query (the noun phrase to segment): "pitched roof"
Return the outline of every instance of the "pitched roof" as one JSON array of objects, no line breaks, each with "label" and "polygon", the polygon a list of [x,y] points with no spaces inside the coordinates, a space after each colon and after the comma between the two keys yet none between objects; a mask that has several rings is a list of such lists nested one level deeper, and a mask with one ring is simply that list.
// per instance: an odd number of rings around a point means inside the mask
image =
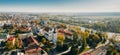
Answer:
[{"label": "pitched roof", "polygon": [[26,40],[28,43],[29,44],[33,43],[38,44],[38,41],[32,36],[28,37]]},{"label": "pitched roof", "polygon": [[65,29],[61,28],[56,31],[59,33],[64,33],[66,35],[72,36],[72,33],[70,29]]},{"label": "pitched roof", "polygon": [[65,29],[64,31],[66,35],[72,36],[72,31],[71,33],[70,29]]},{"label": "pitched roof", "polygon": [[25,50],[25,53],[31,54],[38,53],[42,50],[38,45],[34,44],[34,45],[29,46],[23,50]]},{"label": "pitched roof", "polygon": [[8,37],[8,41],[13,41],[15,37],[11,36],[9,39]]}]

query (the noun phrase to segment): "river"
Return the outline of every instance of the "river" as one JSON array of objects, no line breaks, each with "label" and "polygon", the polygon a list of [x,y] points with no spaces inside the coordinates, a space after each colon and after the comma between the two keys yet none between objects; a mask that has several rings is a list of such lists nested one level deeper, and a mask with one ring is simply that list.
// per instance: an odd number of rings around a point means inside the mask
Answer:
[{"label": "river", "polygon": [[[107,39],[112,38],[113,35],[116,34],[120,34],[120,33],[116,33],[110,32],[104,32],[107,33],[108,37],[109,38]],[[84,27],[80,27],[82,31],[85,31],[86,28]],[[92,29],[88,29],[91,31],[96,32],[97,30]],[[62,22],[57,22],[60,23]],[[69,25],[71,24],[66,24]],[[54,20],[53,22],[55,22]]]},{"label": "river", "polygon": [[[119,34],[119,33],[107,32],[106,32],[108,36],[108,40],[110,37],[111,39],[114,34]],[[86,28],[84,27],[80,27],[82,31],[85,31]],[[91,31],[96,32],[96,30],[92,29],[88,29]]]}]

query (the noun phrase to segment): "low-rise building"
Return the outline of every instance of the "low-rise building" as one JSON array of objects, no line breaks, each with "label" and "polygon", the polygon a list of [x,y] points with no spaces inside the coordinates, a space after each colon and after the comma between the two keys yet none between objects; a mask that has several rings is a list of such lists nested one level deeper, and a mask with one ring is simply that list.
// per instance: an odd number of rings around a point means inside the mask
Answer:
[{"label": "low-rise building", "polygon": [[120,34],[114,34],[112,38],[116,41],[120,42]]},{"label": "low-rise building", "polygon": [[37,45],[35,43],[34,45],[28,46],[28,47],[23,50],[25,50],[25,54],[32,55],[36,55],[41,54],[42,49]]},{"label": "low-rise building", "polygon": [[25,45],[26,43],[28,47],[29,46],[34,44],[39,45],[38,41],[34,38],[36,37],[31,36],[26,38],[25,38],[23,42]]},{"label": "low-rise building", "polygon": [[10,38],[9,37],[7,41],[11,41],[13,46],[15,45],[15,38],[16,37],[12,36]]}]

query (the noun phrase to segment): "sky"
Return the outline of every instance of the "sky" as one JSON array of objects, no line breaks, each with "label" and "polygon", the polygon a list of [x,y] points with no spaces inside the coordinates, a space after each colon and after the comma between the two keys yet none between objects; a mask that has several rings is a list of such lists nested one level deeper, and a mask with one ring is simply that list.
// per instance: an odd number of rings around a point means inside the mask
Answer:
[{"label": "sky", "polygon": [[120,12],[120,0],[0,0],[0,12]]}]

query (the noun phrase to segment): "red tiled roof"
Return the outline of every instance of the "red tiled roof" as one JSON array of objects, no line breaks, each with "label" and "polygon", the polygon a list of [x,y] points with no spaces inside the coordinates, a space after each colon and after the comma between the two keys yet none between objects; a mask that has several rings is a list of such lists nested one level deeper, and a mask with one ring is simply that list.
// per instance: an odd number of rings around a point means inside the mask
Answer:
[{"label": "red tiled roof", "polygon": [[48,32],[50,30],[52,30],[52,28],[48,27],[47,28],[46,26],[44,30]]},{"label": "red tiled roof", "polygon": [[25,49],[25,53],[32,54],[40,52],[42,49],[37,45],[34,45],[30,46]]},{"label": "red tiled roof", "polygon": [[14,39],[13,35],[12,37],[8,38],[8,41],[13,41]]},{"label": "red tiled roof", "polygon": [[66,35],[72,36],[72,32],[68,29],[65,29],[64,31]]},{"label": "red tiled roof", "polygon": [[62,28],[61,28],[57,30],[57,32],[64,33],[64,29]]},{"label": "red tiled roof", "polygon": [[28,45],[29,44],[33,43],[38,44],[38,42],[33,36],[29,36],[31,37],[28,37],[26,41],[28,41]]},{"label": "red tiled roof", "polygon": [[66,35],[72,36],[72,32],[68,29],[66,29],[60,28],[62,29],[58,29],[57,32],[62,33],[64,33]]}]

